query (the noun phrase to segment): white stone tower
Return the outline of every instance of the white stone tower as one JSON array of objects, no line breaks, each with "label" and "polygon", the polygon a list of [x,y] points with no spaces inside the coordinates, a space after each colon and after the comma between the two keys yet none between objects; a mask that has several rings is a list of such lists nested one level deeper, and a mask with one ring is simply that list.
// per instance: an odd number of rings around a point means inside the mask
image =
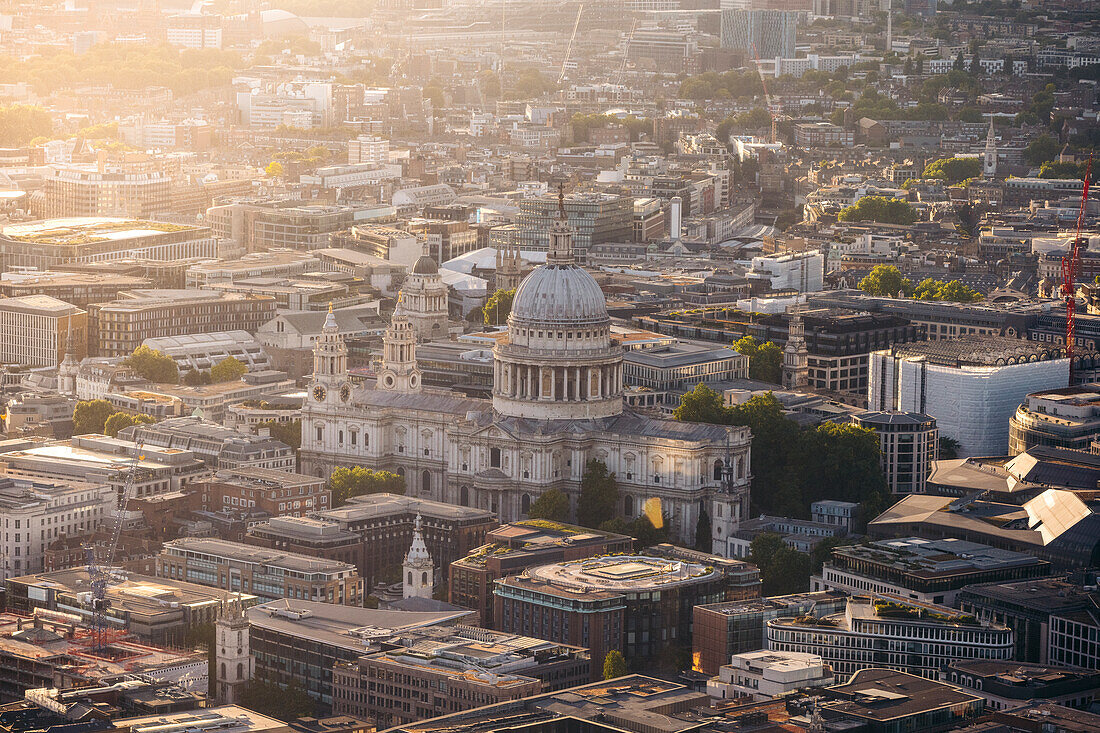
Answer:
[{"label": "white stone tower", "polygon": [[749,518],[750,504],[748,476],[750,476],[749,453],[741,451],[735,452],[733,446],[735,430],[742,430],[738,428],[726,428],[727,447],[726,456],[721,465],[721,486],[712,496],[710,512],[712,539],[712,552],[725,556],[728,551],[728,538],[738,530],[741,522]]},{"label": "white stone tower", "polygon": [[442,280],[437,264],[430,256],[422,255],[413,265],[402,287],[402,299],[404,310],[418,342],[424,342],[447,337],[449,325],[448,287]]},{"label": "white stone tower", "polygon": [[422,536],[422,518],[418,512],[415,522],[412,543],[403,563],[403,598],[417,597],[422,598],[432,598],[434,590],[434,575],[435,567]]},{"label": "white stone tower", "polygon": [[416,336],[404,308],[402,292],[389,327],[383,337],[383,352],[382,365],[378,375],[377,388],[387,390],[402,392],[419,392],[421,385],[421,372],[417,366],[415,353],[416,343]]},{"label": "white stone tower", "polygon": [[997,168],[997,152],[995,132],[993,119],[991,115],[989,129],[985,146],[983,161],[983,177],[991,179],[995,177]]},{"label": "white stone tower", "polygon": [[237,704],[243,690],[253,676],[253,660],[250,653],[248,620],[245,615],[239,598],[224,604],[215,623],[216,680],[213,690],[215,697],[224,704]]},{"label": "white stone tower", "polygon": [[309,392],[310,399],[318,403],[340,400],[346,402],[350,396],[351,388],[348,378],[347,359],[347,348],[341,336],[332,308],[331,304],[321,333],[314,346],[314,359],[313,378]]},{"label": "white stone tower", "polygon": [[801,315],[801,305],[795,304],[789,324],[788,338],[784,349],[782,369],[782,379],[783,387],[789,389],[805,388],[808,383],[808,350],[804,335],[804,326]]}]

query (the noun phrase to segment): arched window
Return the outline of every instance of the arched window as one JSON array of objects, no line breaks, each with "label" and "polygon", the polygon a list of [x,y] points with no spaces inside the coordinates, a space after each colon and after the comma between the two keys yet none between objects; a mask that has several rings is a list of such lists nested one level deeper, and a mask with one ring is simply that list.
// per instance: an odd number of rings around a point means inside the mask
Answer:
[{"label": "arched window", "polygon": [[221,662],[220,669],[221,677],[224,681],[226,678],[226,666],[225,662]]},{"label": "arched window", "polygon": [[236,680],[244,680],[244,670],[243,663],[238,662],[237,667],[237,673]]},{"label": "arched window", "polygon": [[431,472],[428,470],[423,470],[421,478],[421,491],[424,493],[429,493],[431,489]]},{"label": "arched window", "polygon": [[713,480],[718,481],[722,479],[722,470],[724,465],[722,460],[715,460],[713,466]]},{"label": "arched window", "polygon": [[428,575],[426,571],[425,571],[423,572],[422,573],[422,585],[427,585],[428,583]]},{"label": "arched window", "polygon": [[530,495],[525,493],[521,498],[521,513],[528,514],[530,509],[531,503],[531,499]]},{"label": "arched window", "polygon": [[626,495],[623,499],[623,512],[625,516],[630,517],[634,515],[634,501],[632,496]]},{"label": "arched window", "polygon": [[413,583],[413,575],[411,571],[408,572],[407,584],[411,586]]},{"label": "arched window", "polygon": [[468,487],[462,486],[460,489],[460,504],[463,506],[469,506],[469,492]]},{"label": "arched window", "polygon": [[737,477],[742,480],[745,476],[745,462],[743,458],[737,458]]}]

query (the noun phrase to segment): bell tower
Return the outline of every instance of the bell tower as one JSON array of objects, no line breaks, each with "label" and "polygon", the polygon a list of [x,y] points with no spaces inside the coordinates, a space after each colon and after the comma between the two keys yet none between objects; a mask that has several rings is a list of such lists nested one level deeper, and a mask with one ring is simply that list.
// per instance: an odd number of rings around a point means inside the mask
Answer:
[{"label": "bell tower", "polygon": [[418,513],[415,520],[413,538],[410,548],[403,562],[403,598],[417,597],[422,598],[431,598],[434,591],[434,564],[424,541],[422,533],[422,516]]},{"label": "bell tower", "polygon": [[789,324],[789,330],[787,342],[784,349],[782,369],[782,380],[784,388],[792,389],[803,388],[807,386],[809,373],[808,364],[808,351],[805,339],[805,333],[800,304],[795,304]]},{"label": "bell tower", "polygon": [[225,704],[237,704],[244,689],[253,676],[253,660],[250,653],[249,632],[249,624],[239,597],[224,604],[215,622],[215,639],[216,683],[213,688],[215,697]]},{"label": "bell tower", "polygon": [[403,296],[399,295],[398,303],[389,327],[383,337],[383,354],[381,367],[376,384],[379,389],[402,392],[419,392],[421,385],[421,372],[417,366],[415,353],[416,343],[416,336],[404,308]]},{"label": "bell tower", "polygon": [[990,179],[995,178],[997,167],[997,150],[994,123],[991,115],[989,129],[987,137],[983,159],[983,177]]}]

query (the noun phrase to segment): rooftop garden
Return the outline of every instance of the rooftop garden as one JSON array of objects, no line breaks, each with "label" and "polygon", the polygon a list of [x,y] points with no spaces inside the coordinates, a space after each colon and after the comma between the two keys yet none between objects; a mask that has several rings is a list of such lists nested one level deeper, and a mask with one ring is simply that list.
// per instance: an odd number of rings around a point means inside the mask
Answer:
[{"label": "rooftop garden", "polygon": [[910,606],[892,601],[877,600],[873,604],[878,617],[907,620],[928,620],[942,623],[975,626],[980,624],[976,617],[966,614],[945,614],[924,609],[920,607]]}]

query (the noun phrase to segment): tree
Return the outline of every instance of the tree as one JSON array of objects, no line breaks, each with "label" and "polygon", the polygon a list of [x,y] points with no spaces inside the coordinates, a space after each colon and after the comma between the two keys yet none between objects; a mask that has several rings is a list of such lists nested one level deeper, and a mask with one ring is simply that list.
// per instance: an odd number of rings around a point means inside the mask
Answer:
[{"label": "tree", "polygon": [[316,703],[300,685],[292,683],[284,688],[274,683],[253,679],[243,688],[239,702],[241,706],[279,720],[289,722],[301,717],[310,717],[316,713]]},{"label": "tree", "polygon": [[121,429],[134,425],[150,424],[156,421],[150,416],[141,414],[132,415],[122,412],[115,412],[105,420],[102,433],[111,437],[116,437]]},{"label": "tree", "polygon": [[530,519],[540,519],[558,522],[565,522],[569,520],[570,509],[569,498],[558,489],[552,488],[545,492],[531,505],[527,514]]},{"label": "tree", "polygon": [[87,401],[81,401],[76,404],[73,415],[73,435],[94,434],[103,434],[105,421],[115,412],[115,408],[108,402],[102,399]]},{"label": "tree", "polygon": [[956,280],[946,282],[927,277],[917,285],[912,294],[914,298],[927,301],[940,301],[966,303],[975,302],[982,299],[983,295],[978,291]]},{"label": "tree", "polygon": [[47,110],[39,106],[23,105],[0,106],[0,147],[14,147],[23,146],[35,138],[40,137],[48,137],[52,135],[52,117]]},{"label": "tree", "polygon": [[729,416],[726,408],[723,403],[722,395],[701,382],[690,392],[683,395],[679,405],[674,409],[673,416],[677,421],[717,424],[729,424]]},{"label": "tree", "polygon": [[239,380],[248,370],[247,366],[233,356],[229,356],[214,365],[210,371],[210,376],[213,383],[221,383]]},{"label": "tree", "polygon": [[265,167],[265,176],[269,178],[276,178],[284,176],[284,166],[278,161],[272,161]]},{"label": "tree", "polygon": [[656,523],[652,521],[648,514],[643,513],[630,522],[626,533],[635,538],[635,550],[639,551],[645,548],[664,543],[668,541],[668,529],[670,518],[667,514],[663,513],[659,515]]},{"label": "tree", "polygon": [[203,384],[210,384],[210,372],[192,369],[184,373],[182,380],[183,384],[189,386],[199,386]]},{"label": "tree", "polygon": [[950,460],[958,458],[958,453],[961,447],[960,443],[955,439],[945,436],[940,436],[938,442],[938,451],[937,460]]},{"label": "tree", "polygon": [[867,276],[860,280],[859,289],[871,295],[878,296],[893,297],[899,293],[909,293],[912,289],[911,281],[903,277],[897,267],[890,265],[876,265]]},{"label": "tree", "polygon": [[1062,147],[1058,140],[1049,134],[1043,134],[1032,140],[1025,149],[1023,153],[1023,157],[1026,163],[1032,166],[1041,166],[1042,164],[1052,160],[1058,155]]},{"label": "tree", "polygon": [[801,496],[800,478],[795,472],[798,466],[791,458],[799,440],[800,426],[784,414],[783,407],[772,392],[757,395],[738,405],[729,408],[729,424],[749,427],[752,435],[750,454],[753,477],[750,498],[756,511],[783,516],[808,516],[808,505]]},{"label": "tree", "polygon": [[863,196],[853,205],[842,209],[838,215],[839,221],[850,222],[871,221],[881,223],[901,225],[911,225],[918,219],[917,211],[909,202],[894,198],[879,196]]},{"label": "tree", "polygon": [[608,471],[606,464],[598,459],[590,459],[587,463],[582,477],[577,510],[577,521],[583,526],[594,528],[615,516],[619,495],[615,474]]},{"label": "tree", "polygon": [[746,336],[735,342],[734,347],[738,352],[749,357],[749,374],[751,378],[776,384],[780,383],[783,354],[777,345],[770,341],[761,345],[751,336]]},{"label": "tree", "polygon": [[864,516],[876,516],[888,504],[889,490],[881,465],[881,450],[878,436],[873,431],[853,425],[825,422],[813,429],[803,432],[795,450],[794,460],[800,463],[798,471],[803,480],[801,494],[803,502],[808,505],[820,500],[831,499],[859,503]]},{"label": "tree", "polygon": [[753,129],[762,129],[770,127],[772,122],[772,116],[765,108],[757,107],[749,111],[739,114],[735,119],[736,124],[744,128]]},{"label": "tree", "polygon": [[301,446],[301,440],[302,424],[300,419],[287,422],[281,422],[273,420],[265,421],[259,423],[258,427],[268,429],[271,437],[282,442],[296,450],[300,450]]},{"label": "tree", "polygon": [[620,651],[614,649],[607,652],[603,666],[603,680],[610,680],[625,676],[629,671],[625,659]]},{"label": "tree", "polygon": [[841,546],[855,544],[855,541],[849,537],[845,537],[833,536],[823,540],[814,545],[810,554],[811,568],[811,572],[816,573],[820,573],[824,563],[831,559],[833,550]]},{"label": "tree", "polygon": [[761,595],[766,597],[796,593],[808,590],[810,573],[810,559],[808,555],[788,547],[780,535],[776,533],[762,533],[751,541],[749,560],[760,569],[762,584]]},{"label": "tree", "polygon": [[329,488],[332,493],[333,506],[339,506],[347,502],[350,498],[361,495],[380,493],[391,493],[400,495],[405,493],[405,482],[403,477],[389,471],[376,471],[357,466],[351,467],[338,467],[332,473],[329,479]]},{"label": "tree", "polygon": [[170,356],[142,344],[133,353],[124,360],[124,364],[141,377],[151,382],[166,384],[177,384],[179,380],[179,371],[176,363]]},{"label": "tree", "polygon": [[963,158],[953,157],[935,160],[928,164],[923,171],[923,178],[935,178],[944,180],[951,185],[980,175],[982,171],[982,161],[977,158]]},{"label": "tree", "polygon": [[707,552],[711,552],[713,548],[712,533],[712,523],[708,512],[703,508],[700,512],[696,528],[694,545],[696,550]]},{"label": "tree", "polygon": [[486,326],[494,326],[505,325],[510,314],[515,293],[515,289],[503,290],[498,289],[492,294],[483,307],[484,321]]}]

